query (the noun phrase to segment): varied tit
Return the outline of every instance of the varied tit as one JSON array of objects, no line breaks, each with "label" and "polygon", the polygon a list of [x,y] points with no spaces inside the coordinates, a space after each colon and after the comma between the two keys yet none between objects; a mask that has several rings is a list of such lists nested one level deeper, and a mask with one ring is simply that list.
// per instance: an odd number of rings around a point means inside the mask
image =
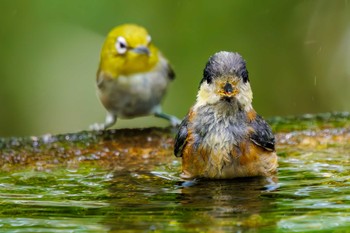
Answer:
[{"label": "varied tit", "polygon": [[107,111],[107,116],[104,124],[95,124],[90,127],[93,129],[106,129],[114,125],[118,117],[121,118],[131,118],[149,115],[152,115],[169,120],[172,126],[178,125],[180,122],[176,117],[163,113],[161,109],[161,102],[171,81],[174,79],[175,75],[171,67],[166,59],[152,42],[151,37],[145,28],[131,24],[126,24],[117,27],[110,31],[103,45],[100,58],[100,63],[97,75],[97,79],[98,95],[101,102]]},{"label": "varied tit", "polygon": [[182,157],[182,178],[189,179],[199,177],[217,179],[226,179],[238,177],[269,176],[276,172],[278,164],[275,149],[275,139],[270,127],[264,119],[256,113],[252,106],[252,93],[245,62],[241,56],[237,53],[221,51],[210,57],[206,65],[197,96],[196,102],[180,125],[175,141],[174,153],[178,157]]}]

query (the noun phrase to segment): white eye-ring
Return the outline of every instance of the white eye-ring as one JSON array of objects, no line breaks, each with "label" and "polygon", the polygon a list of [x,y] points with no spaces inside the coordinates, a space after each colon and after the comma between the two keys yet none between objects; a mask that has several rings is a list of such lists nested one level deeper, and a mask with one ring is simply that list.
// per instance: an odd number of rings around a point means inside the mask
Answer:
[{"label": "white eye-ring", "polygon": [[150,35],[147,35],[147,44],[151,43],[151,41],[152,39]]},{"label": "white eye-ring", "polygon": [[118,36],[116,41],[115,46],[116,49],[119,54],[123,54],[127,51],[128,47],[127,43],[124,37],[120,36]]}]

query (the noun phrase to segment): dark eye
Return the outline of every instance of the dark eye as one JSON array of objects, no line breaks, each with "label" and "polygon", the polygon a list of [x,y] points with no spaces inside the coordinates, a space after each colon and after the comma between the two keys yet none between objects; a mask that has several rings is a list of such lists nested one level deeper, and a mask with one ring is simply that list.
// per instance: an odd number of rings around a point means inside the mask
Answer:
[{"label": "dark eye", "polygon": [[116,41],[115,46],[116,49],[119,54],[124,54],[127,50],[128,46],[126,41],[125,38],[120,36],[121,37],[118,37]]}]

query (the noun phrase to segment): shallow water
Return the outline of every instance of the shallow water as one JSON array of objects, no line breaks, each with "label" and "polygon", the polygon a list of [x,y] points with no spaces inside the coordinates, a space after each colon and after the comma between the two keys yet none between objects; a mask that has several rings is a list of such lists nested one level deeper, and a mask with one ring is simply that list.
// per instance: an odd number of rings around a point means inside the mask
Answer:
[{"label": "shallow water", "polygon": [[213,181],[204,180],[184,181],[179,178],[181,161],[172,155],[172,133],[166,130],[154,129],[123,131],[110,131],[103,133],[84,132],[77,134],[54,136],[47,135],[39,138],[7,139],[0,141],[1,154],[0,191],[0,222],[1,232],[169,232],[330,232],[347,232],[350,227],[350,140],[349,115],[343,114],[292,119],[280,118],[272,120],[273,127],[278,131],[277,135],[279,160],[279,170],[277,176],[270,179],[260,178]]}]

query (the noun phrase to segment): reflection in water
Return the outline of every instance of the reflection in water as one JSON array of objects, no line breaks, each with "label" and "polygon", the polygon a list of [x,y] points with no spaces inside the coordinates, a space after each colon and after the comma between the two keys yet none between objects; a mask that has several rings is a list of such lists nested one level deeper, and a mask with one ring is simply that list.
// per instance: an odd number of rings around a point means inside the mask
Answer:
[{"label": "reflection in water", "polygon": [[[230,180],[200,180],[189,186],[187,184],[181,188],[181,194],[177,197],[183,208],[197,209],[197,214],[190,213],[186,220],[190,223],[196,222],[199,227],[204,225],[210,228],[217,226],[221,226],[223,230],[229,230],[250,227],[260,227],[267,224],[275,224],[260,215],[270,209],[273,209],[274,204],[272,200],[264,197],[264,193],[269,192],[268,189],[271,189],[271,181],[265,178],[245,178]],[[278,184],[272,184],[276,189]],[[201,216],[200,220],[197,215]]]},{"label": "reflection in water", "polygon": [[106,218],[103,223],[109,225],[110,229],[116,231],[125,229],[138,230],[174,230],[178,229],[207,230],[235,230],[247,228],[257,228],[274,226],[276,221],[270,218],[266,215],[275,205],[273,199],[266,198],[265,194],[273,191],[268,189],[276,189],[277,185],[265,178],[252,178],[229,180],[213,180],[180,181],[165,178],[163,174],[141,171],[137,172],[115,172],[113,182],[110,188],[111,200],[111,204],[115,209],[114,213]]},{"label": "reflection in water", "polygon": [[205,207],[212,206],[221,206],[217,209],[213,209],[215,214],[217,210],[217,216],[221,216],[221,213],[239,213],[250,214],[259,212],[261,204],[260,196],[266,189],[266,185],[269,184],[266,178],[241,178],[243,179],[227,180],[219,180],[214,181],[210,180],[202,180],[193,182],[193,185],[187,186],[181,188],[181,194],[179,197],[181,204],[185,206],[189,206],[195,205],[195,207],[201,206]]}]

